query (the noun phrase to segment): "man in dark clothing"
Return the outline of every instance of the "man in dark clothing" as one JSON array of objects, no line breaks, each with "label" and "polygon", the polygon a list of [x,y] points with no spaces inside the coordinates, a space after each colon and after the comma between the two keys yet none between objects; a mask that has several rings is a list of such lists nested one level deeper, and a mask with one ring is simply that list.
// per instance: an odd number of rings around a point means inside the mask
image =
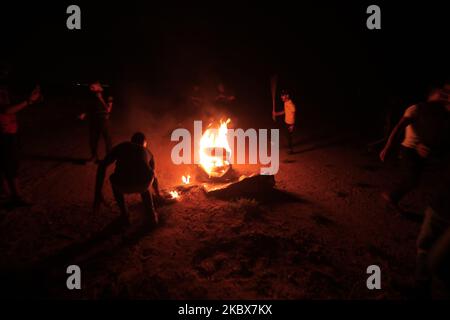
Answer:
[{"label": "man in dark clothing", "polygon": [[436,242],[430,254],[429,264],[432,276],[434,280],[432,294],[432,298],[445,299],[450,299],[450,230],[450,226],[445,232]]},{"label": "man in dark clothing", "polygon": [[160,195],[158,184],[155,174],[155,163],[154,158],[150,151],[146,148],[147,142],[144,134],[138,132],[133,135],[130,142],[125,142],[115,146],[98,167],[97,175],[96,190],[94,205],[94,211],[98,211],[102,198],[102,188],[107,167],[115,162],[116,165],[114,173],[110,176],[110,180],[114,196],[121,212],[121,218],[125,224],[129,224],[128,211],[124,198],[124,194],[140,193],[151,224],[158,224],[158,216],[155,210],[152,195],[148,189],[151,184],[159,197]]},{"label": "man in dark clothing", "polygon": [[450,275],[449,271],[450,261],[450,166],[447,161],[447,167],[442,173],[440,181],[434,187],[430,203],[426,210],[420,233],[417,240],[416,282],[416,288],[420,297],[429,297],[430,294],[436,297],[443,295],[448,299],[450,296]]},{"label": "man in dark clothing", "polygon": [[2,180],[4,188],[11,200],[12,205],[17,206],[28,205],[22,198],[17,178],[19,167],[18,140],[17,136],[18,132],[18,124],[16,114],[20,111],[42,99],[40,88],[36,87],[27,100],[19,102],[14,102],[11,96],[9,87],[5,84],[7,73],[2,72],[0,84],[0,177]]},{"label": "man in dark clothing", "polygon": [[106,153],[110,152],[112,148],[112,142],[109,125],[109,119],[112,108],[112,99],[110,99],[106,102],[103,96],[103,86],[97,81],[90,85],[90,90],[93,96],[89,97],[87,109],[87,116],[85,112],[80,117],[80,119],[88,118],[89,126],[89,135],[91,156],[90,161],[98,161],[98,146],[100,138],[104,138]]}]

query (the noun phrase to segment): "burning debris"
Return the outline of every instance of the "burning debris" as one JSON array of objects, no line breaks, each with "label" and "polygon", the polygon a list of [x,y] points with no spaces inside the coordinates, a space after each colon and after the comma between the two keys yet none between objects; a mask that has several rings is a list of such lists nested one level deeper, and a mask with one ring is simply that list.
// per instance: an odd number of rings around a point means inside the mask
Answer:
[{"label": "burning debris", "polygon": [[180,197],[180,193],[179,195],[178,191],[169,191],[169,193],[173,200],[174,199],[178,199]]},{"label": "burning debris", "polygon": [[182,180],[183,184],[187,184],[186,185],[190,184],[190,182],[191,176],[189,175],[185,176],[182,176]]},{"label": "burning debris", "polygon": [[219,198],[226,198],[249,197],[270,192],[275,185],[275,180],[273,175],[268,175],[252,174],[254,175],[247,176],[243,175],[236,181],[229,182],[225,183],[203,183],[203,189],[207,195]]},{"label": "burning debris", "polygon": [[275,184],[275,180],[273,175],[263,175],[259,174],[241,175],[233,169],[231,163],[232,151],[228,139],[228,124],[232,121],[228,118],[226,121],[220,120],[218,127],[214,127],[214,123],[211,123],[208,128],[203,134],[200,140],[198,153],[199,157],[199,164],[196,168],[195,181],[200,184],[191,183],[191,175],[183,175],[181,179],[182,184],[176,187],[174,191],[170,191],[171,199],[179,199],[182,194],[188,192],[191,188],[200,187],[210,196],[228,198],[257,195],[271,190]]},{"label": "burning debris", "polygon": [[232,121],[228,119],[225,121],[220,120],[220,125],[218,129],[209,127],[202,136],[200,140],[200,148],[199,153],[200,165],[204,171],[208,174],[209,178],[222,178],[231,168],[230,160],[231,158],[231,149],[229,144],[227,135],[228,129],[228,124]]},{"label": "burning debris", "polygon": [[200,166],[208,176],[205,183],[203,183],[203,190],[210,196],[229,198],[255,194],[268,191],[273,188],[275,184],[275,180],[273,175],[267,175],[253,174],[249,176],[239,176],[232,168],[230,161],[232,155],[232,151],[227,138],[229,119],[225,121],[220,120],[220,125],[218,129],[207,128],[200,141]]},{"label": "burning debris", "polygon": [[252,174],[250,175],[242,175],[238,178],[223,180],[213,179],[197,184],[192,183],[188,185],[183,184],[176,186],[173,191],[169,191],[169,200],[180,200],[183,194],[188,194],[193,189],[202,189],[206,194],[208,196],[225,199],[228,199],[244,197],[253,197],[271,192],[275,185],[275,179],[273,175],[268,175]]},{"label": "burning debris", "polygon": [[[217,122],[211,122],[206,130],[201,136],[198,147],[195,151],[199,161],[193,172],[186,174],[181,177],[181,184],[174,187],[174,190],[168,192],[169,201],[179,201],[183,195],[189,192],[192,188],[201,189],[209,196],[221,198],[233,198],[258,196],[262,194],[267,193],[275,186],[275,180],[273,175],[267,175],[258,173],[254,173],[243,175],[232,167],[233,147],[230,146],[230,140],[236,136],[230,135],[230,130],[228,126],[232,120],[228,119]],[[193,182],[190,173],[194,176]]]}]

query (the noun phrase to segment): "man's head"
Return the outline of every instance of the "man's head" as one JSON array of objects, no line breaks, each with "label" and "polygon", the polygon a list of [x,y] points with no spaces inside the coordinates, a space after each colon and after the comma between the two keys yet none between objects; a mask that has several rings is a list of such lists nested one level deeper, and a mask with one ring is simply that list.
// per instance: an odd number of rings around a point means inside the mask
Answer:
[{"label": "man's head", "polygon": [[145,148],[147,145],[147,141],[145,135],[141,132],[135,132],[131,138],[131,142],[142,146]]},{"label": "man's head", "polygon": [[442,92],[442,98],[448,102],[450,103],[450,81],[448,81],[444,84]]},{"label": "man's head", "polygon": [[217,90],[219,93],[224,94],[225,92],[225,87],[223,83],[219,83],[217,86]]},{"label": "man's head", "polygon": [[427,100],[430,102],[437,101],[441,100],[441,90],[437,88],[433,88],[430,92]]},{"label": "man's head", "polygon": [[282,90],[281,93],[281,100],[284,102],[289,101],[291,99],[290,92],[289,94],[288,90]]},{"label": "man's head", "polygon": [[91,83],[89,89],[90,87],[91,92],[98,93],[104,92],[103,91],[103,87],[101,85],[99,81],[96,81]]}]

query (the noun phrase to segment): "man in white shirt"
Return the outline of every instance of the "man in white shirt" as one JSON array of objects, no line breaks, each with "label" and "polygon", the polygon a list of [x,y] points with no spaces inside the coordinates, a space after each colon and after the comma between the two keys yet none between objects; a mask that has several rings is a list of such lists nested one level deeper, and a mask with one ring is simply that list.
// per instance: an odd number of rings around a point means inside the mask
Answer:
[{"label": "man in white shirt", "polygon": [[281,98],[284,103],[284,110],[279,112],[274,111],[272,115],[275,120],[276,115],[277,116],[285,115],[285,122],[287,130],[288,143],[289,153],[292,154],[294,153],[293,146],[293,134],[295,126],[296,107],[292,100],[290,95],[288,91],[283,90],[281,94]]},{"label": "man in white shirt", "polygon": [[431,151],[435,153],[438,151],[439,147],[444,145],[444,140],[448,138],[444,127],[447,125],[448,110],[446,108],[447,101],[442,101],[441,90],[435,89],[430,94],[426,103],[418,104],[408,107],[400,121],[393,130],[384,148],[380,154],[380,158],[383,162],[392,148],[397,137],[404,129],[405,137],[401,145],[401,156],[403,173],[403,177],[401,181],[394,189],[389,192],[383,192],[382,197],[392,206],[397,209],[400,209],[398,204],[404,196],[417,186],[427,159]]}]

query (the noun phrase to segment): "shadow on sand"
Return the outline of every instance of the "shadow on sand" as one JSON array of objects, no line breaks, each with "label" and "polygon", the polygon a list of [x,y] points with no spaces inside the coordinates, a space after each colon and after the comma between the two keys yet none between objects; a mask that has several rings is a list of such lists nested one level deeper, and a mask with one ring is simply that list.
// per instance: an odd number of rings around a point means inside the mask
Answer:
[{"label": "shadow on sand", "polygon": [[[66,270],[69,265],[78,265],[82,270],[88,268],[92,272],[100,272],[99,268],[94,266],[105,257],[112,256],[123,250],[136,244],[144,237],[152,235],[156,228],[145,219],[140,219],[140,221],[129,226],[123,222],[120,218],[116,218],[108,224],[99,232],[83,241],[73,243],[65,247],[52,255],[45,257],[33,264],[25,267],[10,267],[7,269],[0,270],[0,281],[4,289],[0,295],[10,298],[44,298],[51,297],[53,289],[59,291],[65,289],[66,281],[68,276]],[[165,217],[161,216],[158,227],[165,225]],[[143,205],[139,211],[144,211]]]},{"label": "shadow on sand", "polygon": [[27,154],[23,156],[23,158],[28,160],[46,162],[52,162],[69,163],[77,165],[85,165],[89,160],[90,159],[65,156],[42,155],[31,154]]},{"label": "shadow on sand", "polygon": [[346,138],[339,138],[335,139],[321,141],[321,140],[309,146],[304,147],[299,149],[299,145],[304,145],[304,143],[300,141],[300,142],[295,143],[295,150],[292,154],[301,154],[321,149],[323,149],[331,147],[340,145],[348,141],[348,139]]},{"label": "shadow on sand", "polygon": [[266,205],[274,205],[292,203],[311,204],[311,202],[294,193],[274,188],[270,190],[264,190],[263,192],[253,193],[246,193],[239,197],[235,196],[229,197],[221,196],[223,197],[216,197],[222,200],[236,200],[242,198],[254,199],[260,203]]},{"label": "shadow on sand", "polygon": [[256,196],[254,198],[262,203],[268,204],[272,204],[297,203],[310,204],[310,201],[305,199],[294,193],[282,190],[277,189],[273,189],[270,193],[265,194],[261,194]]}]

